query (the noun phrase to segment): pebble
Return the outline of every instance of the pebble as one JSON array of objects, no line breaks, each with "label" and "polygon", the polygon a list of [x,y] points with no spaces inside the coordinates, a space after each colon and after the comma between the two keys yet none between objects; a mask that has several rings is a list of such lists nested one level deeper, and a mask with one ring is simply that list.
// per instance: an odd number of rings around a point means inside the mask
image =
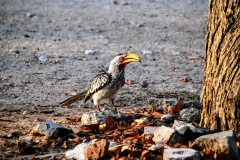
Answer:
[{"label": "pebble", "polygon": [[140,85],[142,88],[146,88],[148,85],[147,81],[142,81],[141,80]]},{"label": "pebble", "polygon": [[93,55],[97,52],[94,50],[85,50],[85,54],[88,55]]},{"label": "pebble", "polygon": [[7,135],[7,138],[14,138],[18,137],[22,135],[22,132],[20,131],[16,131],[14,132],[13,132]]},{"label": "pebble", "polygon": [[37,15],[34,13],[28,12],[26,15],[27,18],[31,18]]},{"label": "pebble", "polygon": [[175,55],[180,55],[180,52],[178,51],[172,51],[172,54]]},{"label": "pebble", "polygon": [[148,55],[152,55],[153,53],[153,52],[149,50],[145,50],[144,49],[143,54]]},{"label": "pebble", "polygon": [[48,58],[45,56],[41,56],[38,58],[41,63],[45,63],[44,62],[48,61]]}]

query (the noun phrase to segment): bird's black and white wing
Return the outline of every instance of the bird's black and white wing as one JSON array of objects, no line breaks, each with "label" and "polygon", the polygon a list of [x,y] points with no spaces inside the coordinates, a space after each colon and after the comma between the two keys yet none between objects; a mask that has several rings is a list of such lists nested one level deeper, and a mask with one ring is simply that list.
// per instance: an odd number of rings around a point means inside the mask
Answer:
[{"label": "bird's black and white wing", "polygon": [[87,93],[84,101],[86,102],[90,97],[90,96],[98,91],[111,82],[112,79],[110,74],[105,72],[98,74],[97,76],[93,78],[87,91]]}]

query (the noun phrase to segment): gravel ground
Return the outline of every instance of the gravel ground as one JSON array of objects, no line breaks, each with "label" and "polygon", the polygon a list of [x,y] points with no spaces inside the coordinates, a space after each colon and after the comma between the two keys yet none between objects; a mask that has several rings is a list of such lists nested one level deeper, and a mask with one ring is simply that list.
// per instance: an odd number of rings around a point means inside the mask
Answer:
[{"label": "gravel ground", "polygon": [[[107,69],[110,61],[114,56],[120,53],[136,52],[142,58],[142,63],[133,63],[128,65],[126,69],[126,79],[132,80],[132,85],[125,85],[116,97],[116,104],[123,109],[131,107],[142,107],[149,98],[156,97],[185,97],[189,95],[200,95],[203,78],[203,69],[204,41],[206,30],[208,0],[202,0],[167,0],[118,1],[117,5],[111,0],[70,0],[0,0],[0,73],[0,101],[1,117],[14,119],[16,123],[1,122],[4,134],[14,130],[12,126],[23,126],[28,125],[26,132],[40,119],[45,120],[52,120],[54,116],[40,114],[39,110],[47,110],[54,109],[55,113],[59,112],[72,115],[95,109],[91,103],[84,104],[80,102],[68,107],[61,107],[57,104],[71,96],[70,91],[74,89],[80,92],[88,87],[89,80],[101,71]],[[86,55],[84,50],[95,50],[96,54]],[[39,60],[39,56],[44,56],[48,59],[45,63]],[[24,111],[29,115],[28,119],[24,119],[21,115]],[[144,80],[149,85],[143,89],[142,85]],[[143,54],[150,50],[153,54]]]}]

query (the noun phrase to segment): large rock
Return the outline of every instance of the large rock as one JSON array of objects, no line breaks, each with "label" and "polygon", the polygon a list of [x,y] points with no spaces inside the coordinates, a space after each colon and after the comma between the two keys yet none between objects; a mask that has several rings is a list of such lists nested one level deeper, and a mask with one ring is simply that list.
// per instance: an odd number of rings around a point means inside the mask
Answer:
[{"label": "large rock", "polygon": [[72,150],[67,151],[65,155],[66,158],[69,159],[84,160],[85,160],[84,156],[84,152],[87,146],[91,145],[93,143],[91,142],[87,143],[83,143],[79,144]]},{"label": "large rock", "polygon": [[194,134],[199,135],[204,135],[210,132],[210,130],[206,128],[195,126],[193,124],[185,122],[186,121],[174,120],[173,128],[180,134],[183,135],[185,135],[186,132],[189,131]]},{"label": "large rock", "polygon": [[199,121],[200,119],[200,110],[195,108],[187,108],[185,109],[184,109],[180,111],[180,115],[182,119],[188,121],[188,122]]},{"label": "large rock", "polygon": [[39,123],[37,127],[34,129],[36,130],[41,134],[46,135],[50,137],[56,138],[59,137],[63,137],[73,132],[72,129],[66,128],[60,125],[53,122],[43,122]]},{"label": "large rock", "polygon": [[158,128],[154,133],[153,141],[157,144],[163,144],[169,142],[172,144],[177,143],[175,142],[183,141],[185,138],[181,136],[177,133],[175,129],[169,127],[163,126],[162,126]]},{"label": "large rock", "polygon": [[84,152],[84,155],[87,160],[91,160],[104,159],[102,158],[106,157],[108,151],[109,145],[110,144],[108,140],[104,139],[100,140],[96,142],[95,143],[88,146],[86,148]]},{"label": "large rock", "polygon": [[198,152],[199,151],[193,150],[195,149],[181,148],[167,148],[169,149],[164,149],[163,158],[163,160],[200,160],[200,156]]},{"label": "large rock", "polygon": [[203,151],[204,153],[208,150],[210,150],[213,152],[217,153],[218,157],[218,159],[230,160],[235,159],[240,159],[239,153],[238,149],[236,145],[236,137],[235,133],[231,130],[227,130],[229,131],[225,131],[217,133],[206,135],[200,137],[195,140],[191,147],[191,148],[195,149],[199,151]]},{"label": "large rock", "polygon": [[111,116],[112,117],[117,120],[126,118],[126,115],[122,114],[121,113],[111,109],[105,108],[107,109],[105,109],[100,112],[95,111],[91,113],[85,113],[82,115],[81,122],[82,125],[86,125],[99,124],[104,124],[106,122],[107,118]]}]

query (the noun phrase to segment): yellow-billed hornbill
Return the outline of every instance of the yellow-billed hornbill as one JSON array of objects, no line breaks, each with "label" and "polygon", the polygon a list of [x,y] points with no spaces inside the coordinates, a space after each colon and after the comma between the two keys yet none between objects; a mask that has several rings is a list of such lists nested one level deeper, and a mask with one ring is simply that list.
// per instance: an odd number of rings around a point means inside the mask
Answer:
[{"label": "yellow-billed hornbill", "polygon": [[65,106],[69,105],[77,101],[84,99],[84,103],[85,102],[90,99],[91,99],[94,104],[94,105],[98,107],[99,111],[101,110],[100,104],[101,100],[105,99],[109,99],[109,100],[114,107],[114,97],[117,92],[125,83],[125,81],[124,70],[127,64],[133,62],[141,62],[141,61],[138,55],[134,53],[130,53],[128,54],[120,55],[116,56],[113,60],[111,60],[108,71],[99,74],[91,80],[90,86],[89,86],[88,90],[87,90],[72,97],[60,103],[60,105]]}]

